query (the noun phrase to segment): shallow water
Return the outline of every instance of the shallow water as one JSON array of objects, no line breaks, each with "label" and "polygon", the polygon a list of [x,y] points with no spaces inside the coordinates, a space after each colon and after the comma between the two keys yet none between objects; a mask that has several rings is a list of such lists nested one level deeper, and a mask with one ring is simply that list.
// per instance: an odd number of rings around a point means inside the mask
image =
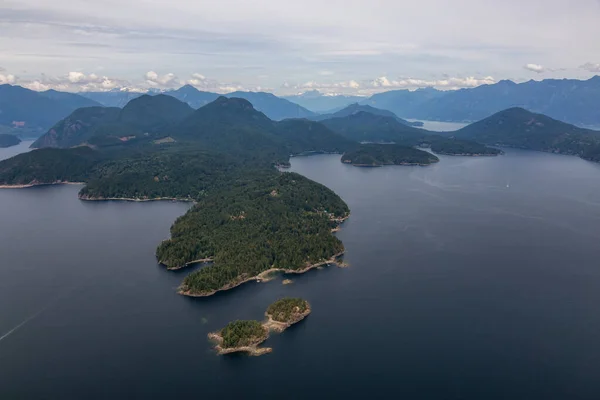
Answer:
[{"label": "shallow water", "polygon": [[[346,246],[347,269],[332,267],[292,277],[294,284],[283,286],[280,279],[270,283],[252,284],[203,300],[178,296],[174,290],[189,271],[167,272],[157,265],[153,254],[157,244],[168,236],[168,227],[189,206],[181,203],[88,203],[77,200],[78,185],[0,191],[0,337],[26,321],[22,326],[0,340],[0,398],[220,398],[342,398],[483,399],[597,399],[600,392],[600,349],[597,345],[600,334],[600,269],[596,246],[600,237],[600,166],[576,158],[508,149],[505,156],[489,158],[441,157],[441,163],[427,167],[357,168],[339,163],[339,155],[324,155],[292,158],[292,169],[332,188],[348,202],[353,214],[338,234]],[[304,321],[265,343],[275,351],[262,357],[215,356],[205,336],[233,319],[261,318],[269,303],[286,295],[309,299],[314,312]]]}]

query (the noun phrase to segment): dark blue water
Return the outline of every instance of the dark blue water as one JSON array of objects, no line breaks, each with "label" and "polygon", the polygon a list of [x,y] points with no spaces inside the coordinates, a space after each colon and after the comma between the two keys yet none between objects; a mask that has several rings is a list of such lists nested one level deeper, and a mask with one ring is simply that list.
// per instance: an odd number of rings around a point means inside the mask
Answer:
[{"label": "dark blue water", "polygon": [[[172,273],[158,267],[153,255],[156,244],[168,236],[169,224],[189,206],[177,203],[84,203],[77,200],[78,186],[69,186],[0,191],[0,337],[24,321],[22,326],[0,340],[0,399],[257,398],[553,399],[600,399],[600,265],[597,258],[600,235],[600,166],[572,157],[508,150],[505,156],[494,158],[444,158],[435,166],[364,169],[343,165],[335,155],[294,158],[292,169],[331,187],[349,203],[353,214],[338,235],[346,244],[348,269],[328,268],[293,277],[294,284],[283,286],[280,281],[250,285],[206,299],[189,299],[174,293],[187,271]],[[261,318],[269,303],[284,295],[305,297],[313,305],[313,313],[303,322],[266,342],[275,351],[262,357],[215,356],[205,335],[233,319]]]}]

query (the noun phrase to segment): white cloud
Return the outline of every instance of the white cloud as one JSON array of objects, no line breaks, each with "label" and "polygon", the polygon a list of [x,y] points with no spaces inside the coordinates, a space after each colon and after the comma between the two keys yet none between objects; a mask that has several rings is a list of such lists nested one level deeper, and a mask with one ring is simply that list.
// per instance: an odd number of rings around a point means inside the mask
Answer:
[{"label": "white cloud", "polygon": [[0,74],[0,84],[12,84],[16,83],[16,78],[14,75],[10,74]]},{"label": "white cloud", "polygon": [[182,83],[188,84],[193,86],[200,90],[226,94],[237,91],[264,91],[269,89],[258,86],[254,87],[246,87],[238,83],[233,83],[221,82],[217,80],[208,78],[204,75],[199,73],[193,73],[190,79]]},{"label": "white cloud", "polygon": [[318,90],[324,94],[352,94],[367,95],[390,90],[407,89],[414,90],[414,89],[431,87],[443,90],[454,90],[464,88],[471,88],[486,84],[493,84],[497,82],[493,77],[489,76],[481,78],[471,77],[448,77],[438,80],[433,80],[409,78],[403,78],[393,79],[384,76],[371,80],[360,81],[354,80],[336,82],[322,83],[314,81],[309,81],[302,84],[293,85],[286,81],[281,88],[286,91],[291,89],[296,91],[301,90]]},{"label": "white cloud", "polygon": [[162,75],[160,75],[154,71],[150,71],[145,74],[145,78],[146,82],[149,86],[154,87],[168,88],[177,86],[180,83],[174,73],[169,73]]},{"label": "white cloud", "polygon": [[524,66],[524,68],[530,71],[537,73],[542,73],[546,71],[546,69],[541,65],[529,63]]},{"label": "white cloud", "polygon": [[590,62],[583,64],[580,68],[588,71],[594,73],[600,73],[600,63],[593,63]]}]

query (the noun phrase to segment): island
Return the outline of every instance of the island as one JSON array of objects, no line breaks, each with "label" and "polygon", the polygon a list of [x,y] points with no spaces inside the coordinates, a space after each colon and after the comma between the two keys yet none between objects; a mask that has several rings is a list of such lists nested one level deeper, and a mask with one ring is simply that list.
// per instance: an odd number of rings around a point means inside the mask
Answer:
[{"label": "island", "polygon": [[4,134],[0,133],[0,148],[6,148],[10,147],[15,146],[21,143],[21,141],[17,136],[10,134]]},{"label": "island", "polygon": [[311,311],[310,305],[306,300],[299,298],[283,298],[271,304],[265,313],[267,320],[263,323],[253,320],[240,320],[229,323],[227,326],[219,331],[208,334],[208,338],[216,343],[215,349],[219,355],[241,352],[247,353],[253,356],[258,356],[272,352],[272,348],[258,346],[267,340],[271,331],[280,333],[295,324],[301,321],[309,315]]},{"label": "island", "polygon": [[[443,138],[441,139],[432,139],[429,144],[431,150],[437,154],[457,156],[496,156],[504,153],[499,149],[490,147],[470,140],[461,140],[450,138]],[[429,143],[426,142],[422,144],[426,145]]]},{"label": "island", "polygon": [[269,329],[259,322],[251,320],[246,321],[242,320],[238,320],[230,323],[224,328],[217,332],[211,333],[207,336],[212,340],[216,342],[215,348],[220,355],[238,352],[245,352],[254,356],[259,356],[271,352],[272,348],[259,348],[258,346],[266,340],[269,336]]},{"label": "island", "polygon": [[355,150],[347,152],[342,156],[341,161],[359,167],[380,167],[384,165],[410,165],[425,166],[440,161],[435,155],[422,150],[407,146],[392,144],[362,144]]},{"label": "island", "polygon": [[271,330],[282,332],[290,326],[299,322],[309,315],[311,311],[310,305],[306,300],[299,298],[284,298],[275,302],[269,306],[265,314],[268,319],[266,326]]}]

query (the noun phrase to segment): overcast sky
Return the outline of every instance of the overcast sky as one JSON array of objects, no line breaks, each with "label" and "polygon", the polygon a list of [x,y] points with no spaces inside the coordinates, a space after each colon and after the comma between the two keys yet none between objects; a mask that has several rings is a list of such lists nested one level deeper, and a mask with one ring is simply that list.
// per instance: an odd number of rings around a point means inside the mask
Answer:
[{"label": "overcast sky", "polygon": [[323,92],[368,94],[384,90],[432,86],[443,89],[469,87],[505,79],[519,81],[549,78],[587,78],[600,73],[600,0],[223,0],[0,0],[0,83],[14,83],[40,90],[51,88],[66,90],[106,90],[118,87],[143,88],[170,88],[189,83],[203,90],[222,92],[237,90],[264,90],[286,95],[317,88]]}]

